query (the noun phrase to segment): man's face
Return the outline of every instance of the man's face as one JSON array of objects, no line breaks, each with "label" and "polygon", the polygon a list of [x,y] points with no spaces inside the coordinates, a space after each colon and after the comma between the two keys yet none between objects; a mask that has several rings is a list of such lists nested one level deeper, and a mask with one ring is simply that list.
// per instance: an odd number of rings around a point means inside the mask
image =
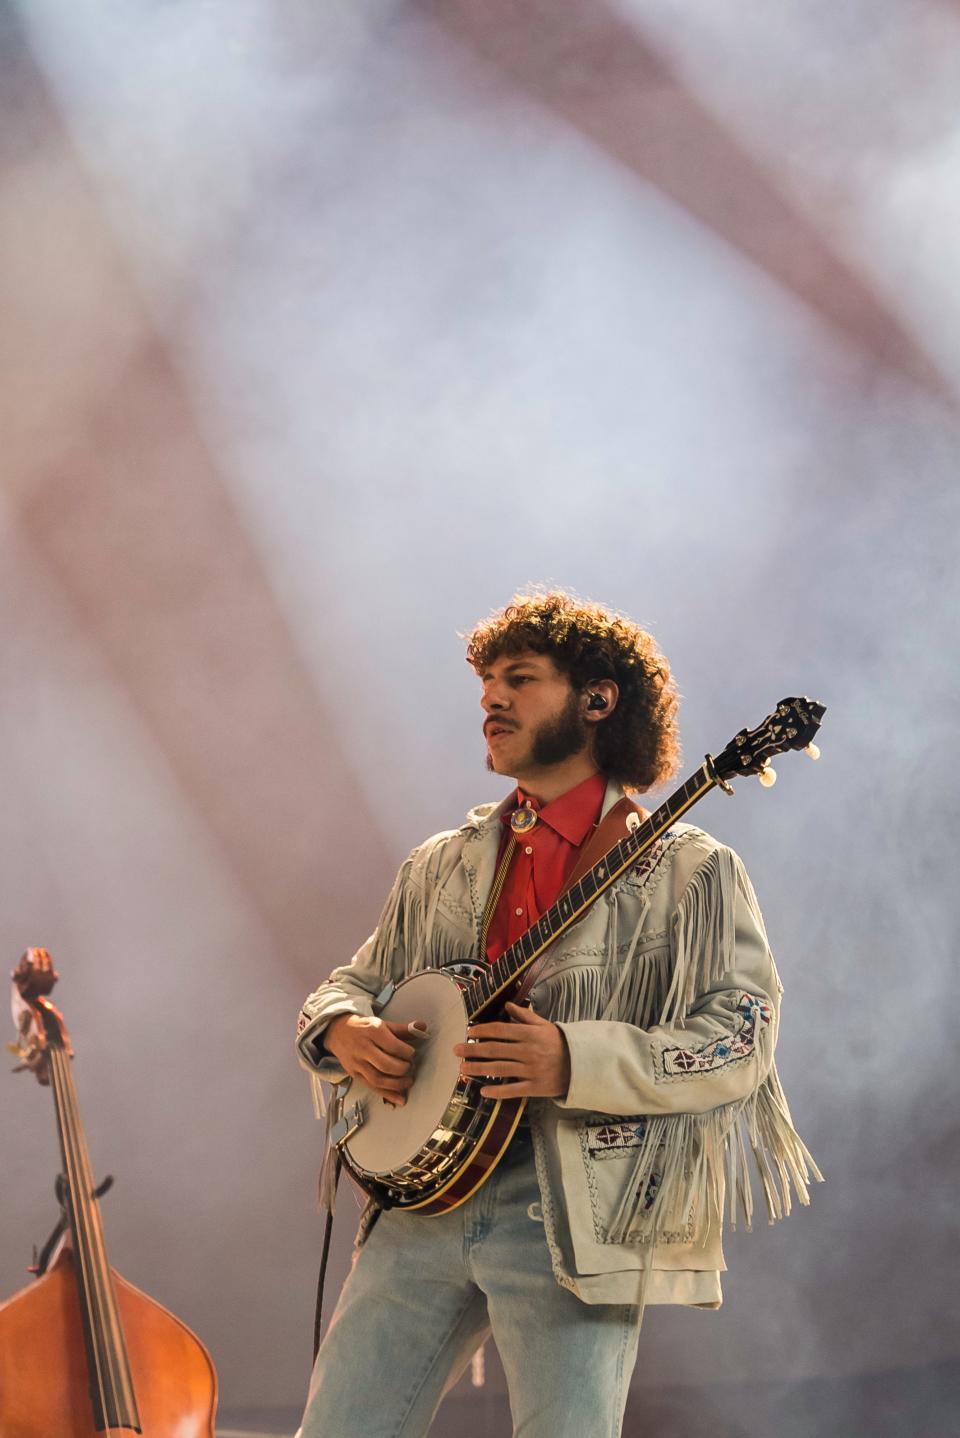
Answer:
[{"label": "man's face", "polygon": [[485,712],[484,733],[487,744],[487,767],[496,773],[524,780],[583,751],[589,743],[589,726],[581,716],[582,701],[568,679],[549,656],[527,650],[515,655],[504,655],[493,661],[480,677],[483,687],[481,705]]}]

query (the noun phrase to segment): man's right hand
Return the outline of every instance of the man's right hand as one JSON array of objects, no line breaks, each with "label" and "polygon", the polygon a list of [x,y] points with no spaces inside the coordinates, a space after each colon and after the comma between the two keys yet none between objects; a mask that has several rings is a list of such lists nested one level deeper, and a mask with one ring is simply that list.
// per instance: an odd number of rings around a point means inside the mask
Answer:
[{"label": "man's right hand", "polygon": [[337,1060],[349,1076],[361,1079],[386,1101],[401,1107],[406,1101],[405,1095],[414,1080],[410,1070],[416,1050],[408,1040],[410,1036],[426,1035],[426,1025],[419,1027],[361,1015],[349,1014],[339,1016],[332,1021],[322,1036],[324,1046]]}]

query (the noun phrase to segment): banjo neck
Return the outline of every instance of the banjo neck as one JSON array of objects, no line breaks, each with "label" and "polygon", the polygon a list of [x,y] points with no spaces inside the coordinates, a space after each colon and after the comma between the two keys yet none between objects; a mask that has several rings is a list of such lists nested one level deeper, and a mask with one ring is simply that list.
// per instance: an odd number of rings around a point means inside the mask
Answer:
[{"label": "banjo neck", "polygon": [[629,870],[669,827],[721,781],[709,756],[701,767],[655,811],[609,850],[600,860],[558,898],[533,925],[478,976],[470,987],[468,1009],[470,1022],[474,1022],[499,1001],[503,1001],[522,976],[556,939],[576,923],[599,896]]},{"label": "banjo neck", "polygon": [[669,827],[716,785],[732,795],[731,778],[756,774],[766,787],[773,783],[776,777],[770,766],[771,757],[793,750],[804,750],[812,759],[820,756],[814,741],[826,706],[805,696],[784,698],[754,730],[741,729],[716,757],[708,754],[703,765],[674,792],[661,806],[624,837],[558,898],[536,923],[475,978],[469,989],[468,1014],[471,1023],[503,1001],[520,978],[556,939],[578,921],[598,896],[620,878]]}]

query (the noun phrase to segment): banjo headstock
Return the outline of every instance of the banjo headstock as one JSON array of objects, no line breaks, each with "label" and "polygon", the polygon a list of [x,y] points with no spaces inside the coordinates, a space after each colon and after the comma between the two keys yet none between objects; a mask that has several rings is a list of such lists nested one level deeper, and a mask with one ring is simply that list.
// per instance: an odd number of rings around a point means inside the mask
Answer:
[{"label": "banjo headstock", "polygon": [[819,750],[813,741],[819,729],[826,706],[805,696],[785,698],[755,729],[739,731],[720,754],[709,759],[715,776],[722,787],[729,788],[729,781],[739,775],[758,775],[762,784],[769,785],[776,781],[769,761],[776,755],[792,750],[803,750],[813,759],[819,758]]}]

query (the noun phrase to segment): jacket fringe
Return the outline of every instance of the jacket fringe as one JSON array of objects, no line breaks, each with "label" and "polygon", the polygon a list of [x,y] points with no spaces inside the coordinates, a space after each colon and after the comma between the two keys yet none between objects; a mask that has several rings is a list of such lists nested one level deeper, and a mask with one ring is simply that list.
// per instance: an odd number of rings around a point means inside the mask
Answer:
[{"label": "jacket fringe", "polygon": [[545,977],[541,982],[547,998],[542,1008],[556,1022],[573,1022],[583,1019],[614,1019],[620,1015],[631,1015],[630,1021],[644,1029],[656,1024],[670,981],[671,957],[665,948],[636,957],[637,938],[605,963],[569,964],[563,969]]},{"label": "jacket fringe", "polygon": [[[753,1227],[753,1191],[748,1151],[752,1154],[770,1224],[790,1213],[793,1195],[803,1205],[809,1204],[809,1184],[823,1177],[795,1129],[771,1055],[775,1034],[757,1010],[754,1017],[756,1087],[742,1099],[704,1113],[675,1113],[646,1116],[643,1140],[629,1162],[622,1199],[603,1236],[610,1243],[644,1244],[650,1254],[659,1242],[706,1241],[712,1222],[721,1223],[725,1206],[731,1227]],[[667,943],[636,953],[650,897],[647,892],[640,915],[631,916],[632,935],[628,942],[619,942],[616,903],[608,904],[608,927],[602,952],[569,959],[539,981],[547,1002],[540,1006],[554,1021],[621,1018],[646,1029],[660,1025],[682,1031],[695,999],[715,986],[723,974],[736,969],[735,917],[738,895],[763,932],[762,917],[752,888],[736,856],[722,846],[710,852],[687,882],[674,913]],[[447,866],[440,848],[407,861],[424,864],[428,872],[413,883],[403,870],[380,918],[372,957],[385,982],[398,970],[401,951],[406,974],[475,958],[473,951],[436,917]],[[335,1155],[328,1147],[321,1175],[321,1199],[329,1208],[334,1196]],[[315,1104],[323,1111],[319,1079],[313,1082]]]},{"label": "jacket fringe", "polygon": [[[621,1203],[610,1224],[606,1238],[612,1242],[705,1241],[711,1221],[722,1221],[726,1185],[729,1222],[736,1229],[738,1216],[747,1230],[753,1226],[753,1195],[747,1147],[751,1150],[770,1224],[791,1213],[792,1192],[803,1206],[809,1203],[809,1184],[823,1176],[796,1132],[772,1057],[773,1035],[758,1009],[754,1013],[754,1055],[757,1083],[745,1098],[705,1113],[679,1113],[647,1117],[644,1139],[633,1160]],[[738,892],[763,930],[755,893],[734,855],[728,849],[716,849],[705,859],[687,884],[674,916],[667,965],[672,974],[659,1016],[660,1024],[682,1030],[694,998],[713,987],[723,974],[735,968],[735,909]],[[641,1027],[649,1027],[649,1005],[657,989],[648,963],[644,977],[632,981],[639,1000],[635,1022]]]},{"label": "jacket fringe", "polygon": [[324,1118],[327,1112],[327,1106],[323,1086],[323,1082],[318,1074],[311,1072],[310,1077],[311,1098],[315,1117],[318,1121]]},{"label": "jacket fringe", "polygon": [[611,1243],[705,1242],[711,1220],[721,1220],[726,1182],[727,1214],[732,1229],[737,1228],[738,1217],[749,1231],[753,1222],[753,1195],[747,1148],[752,1152],[770,1224],[790,1214],[793,1194],[802,1205],[809,1204],[809,1184],[823,1177],[793,1126],[774,1067],[751,1096],[704,1114],[657,1115],[648,1119],[645,1135],[625,1179],[624,1195],[604,1237]]},{"label": "jacket fringe", "polygon": [[453,938],[444,925],[435,922],[444,880],[443,874],[428,875],[432,888],[429,904],[424,902],[424,890],[420,884],[411,882],[402,874],[389,898],[378,923],[373,957],[386,980],[395,972],[397,957],[402,951],[404,955],[403,972],[409,974],[462,962],[474,958],[473,947]]},{"label": "jacket fringe", "polygon": [[[773,1035],[757,1009],[754,1018],[756,1085],[745,1098],[705,1113],[680,1113],[646,1116],[644,1137],[630,1163],[619,1208],[612,1217],[605,1238],[614,1244],[705,1241],[712,1222],[721,1222],[726,1201],[730,1226],[753,1227],[753,1189],[747,1151],[751,1152],[770,1223],[790,1214],[793,1193],[801,1204],[809,1204],[809,1183],[823,1177],[795,1130],[772,1057]],[[631,943],[621,946],[616,939],[616,910],[612,908],[605,961],[567,967],[547,977],[550,1016],[560,1022],[620,1016],[645,1029],[660,1025],[681,1031],[695,1000],[735,967],[735,913],[738,894],[763,929],[757,899],[736,857],[726,848],[709,854],[686,885],[674,915],[668,946],[635,955],[642,915]]]},{"label": "jacket fringe", "polygon": [[[724,972],[735,967],[734,915],[739,865],[730,849],[717,848],[701,863],[687,884],[673,917],[670,945],[674,960],[673,976],[660,1019],[663,1024],[682,1024],[696,995],[712,987]],[[748,897],[762,927],[758,908],[752,890]]]}]

